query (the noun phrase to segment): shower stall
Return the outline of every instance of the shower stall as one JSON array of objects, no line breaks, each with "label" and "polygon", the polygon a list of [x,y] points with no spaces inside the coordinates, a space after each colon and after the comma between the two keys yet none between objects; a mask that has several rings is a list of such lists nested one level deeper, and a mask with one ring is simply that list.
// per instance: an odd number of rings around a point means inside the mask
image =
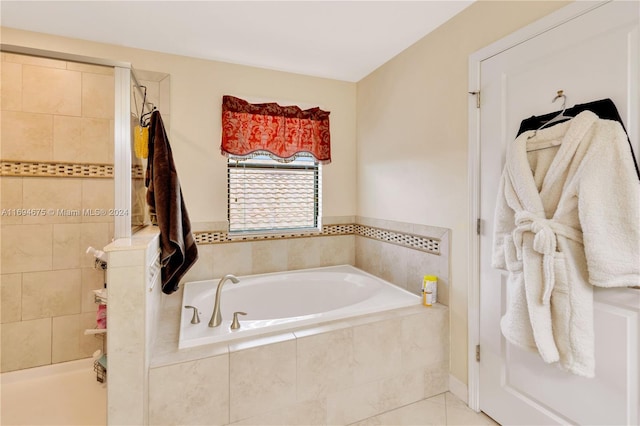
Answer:
[{"label": "shower stall", "polygon": [[[95,267],[94,257],[85,253],[88,245],[100,249],[115,239],[130,237],[149,222],[146,211],[144,177],[146,159],[131,145],[142,115],[163,104],[168,108],[169,78],[167,74],[143,71],[136,73],[128,63],[2,44],[2,132],[0,140],[1,190],[0,240],[1,334],[2,411],[4,420],[12,419],[19,423],[38,423],[38,419],[19,417],[35,414],[13,398],[28,383],[36,388],[52,382],[44,379],[63,371],[67,374],[75,368],[94,375],[90,360],[97,350],[107,352],[105,333],[94,333],[97,307],[95,293],[106,286],[106,271]],[[106,386],[89,380],[90,386],[102,386],[102,392],[86,392],[101,400],[103,416],[106,411]],[[61,423],[96,421],[86,417],[76,418],[67,412]],[[55,399],[58,392],[53,389],[47,395]],[[78,404],[70,404],[69,410],[77,410]]]}]

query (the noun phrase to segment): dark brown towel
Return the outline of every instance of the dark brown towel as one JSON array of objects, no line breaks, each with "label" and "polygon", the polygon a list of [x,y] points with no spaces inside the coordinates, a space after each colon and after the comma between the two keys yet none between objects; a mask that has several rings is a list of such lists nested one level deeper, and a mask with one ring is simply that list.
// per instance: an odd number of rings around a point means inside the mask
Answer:
[{"label": "dark brown towel", "polygon": [[149,154],[145,179],[145,185],[147,189],[147,202],[149,206],[152,222],[158,225],[160,230],[161,266],[162,291],[169,295],[178,289],[179,281],[198,259],[198,254],[187,211],[184,202],[168,138],[159,111],[154,111],[151,116],[149,131]]}]

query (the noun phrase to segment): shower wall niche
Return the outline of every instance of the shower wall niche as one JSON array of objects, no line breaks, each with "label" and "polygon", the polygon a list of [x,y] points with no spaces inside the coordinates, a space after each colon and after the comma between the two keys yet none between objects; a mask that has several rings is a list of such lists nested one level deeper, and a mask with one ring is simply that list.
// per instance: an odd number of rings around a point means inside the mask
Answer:
[{"label": "shower wall niche", "polygon": [[147,165],[147,159],[140,148],[136,149],[135,141],[146,133],[147,129],[143,129],[141,120],[147,123],[154,108],[161,112],[166,131],[170,133],[170,74],[135,69],[137,70],[132,70],[131,87],[131,139],[132,143],[131,156],[131,227],[133,233],[150,223],[146,199],[146,188],[144,184],[144,176]]}]

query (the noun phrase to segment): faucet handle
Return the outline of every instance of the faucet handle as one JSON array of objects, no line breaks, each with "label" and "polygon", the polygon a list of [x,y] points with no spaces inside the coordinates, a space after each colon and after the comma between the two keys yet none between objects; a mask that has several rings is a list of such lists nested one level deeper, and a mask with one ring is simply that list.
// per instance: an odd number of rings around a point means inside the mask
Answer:
[{"label": "faucet handle", "polygon": [[240,324],[237,316],[239,315],[237,314],[243,315],[247,315],[247,313],[238,311],[239,312],[234,312],[233,316],[233,320],[230,328],[235,330],[240,328]]},{"label": "faucet handle", "polygon": [[193,315],[191,320],[191,324],[196,324],[200,323],[200,321],[198,309],[197,307],[188,305],[185,305],[184,308],[189,308],[193,309]]}]

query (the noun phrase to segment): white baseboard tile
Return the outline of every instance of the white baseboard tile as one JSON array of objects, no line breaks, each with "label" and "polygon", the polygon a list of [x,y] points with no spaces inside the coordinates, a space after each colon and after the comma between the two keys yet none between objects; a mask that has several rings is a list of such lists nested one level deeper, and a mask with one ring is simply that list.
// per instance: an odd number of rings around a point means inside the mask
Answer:
[{"label": "white baseboard tile", "polygon": [[449,378],[449,391],[466,404],[468,404],[468,389],[467,385],[452,375],[450,373]]}]

